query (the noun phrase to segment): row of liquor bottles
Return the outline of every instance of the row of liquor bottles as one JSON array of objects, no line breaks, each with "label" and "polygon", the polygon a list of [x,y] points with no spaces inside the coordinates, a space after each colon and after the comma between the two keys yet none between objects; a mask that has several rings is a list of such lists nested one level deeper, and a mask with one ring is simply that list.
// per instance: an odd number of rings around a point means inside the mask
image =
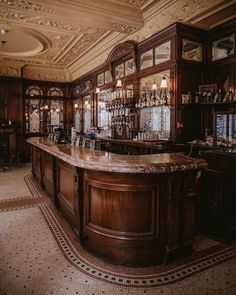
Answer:
[{"label": "row of liquor bottles", "polygon": [[182,104],[191,103],[201,103],[205,104],[210,103],[214,103],[231,102],[236,101],[236,93],[234,94],[231,88],[230,90],[226,92],[222,92],[222,90],[220,89],[216,92],[207,89],[202,92],[200,92],[196,91],[194,95],[190,92],[189,92],[186,94],[182,94]]},{"label": "row of liquor bottles", "polygon": [[146,107],[153,106],[165,105],[169,103],[170,97],[164,93],[159,95],[153,91],[144,91],[142,95],[136,102],[134,105],[134,98],[126,99],[119,98],[106,102],[106,106],[105,107],[106,111],[111,112],[116,112],[120,113],[116,115],[124,115],[122,114],[128,115],[125,113],[132,108],[134,108],[138,109]]},{"label": "row of liquor bottles", "polygon": [[113,116],[111,119],[112,126],[121,126],[126,125],[130,127],[133,127],[135,123],[135,114],[132,114],[127,116],[125,115]]},{"label": "row of liquor bottles", "polygon": [[142,108],[153,106],[165,105],[169,104],[170,100],[170,96],[165,93],[162,93],[158,94],[154,91],[145,91],[136,103],[135,106],[135,107],[139,109]]}]

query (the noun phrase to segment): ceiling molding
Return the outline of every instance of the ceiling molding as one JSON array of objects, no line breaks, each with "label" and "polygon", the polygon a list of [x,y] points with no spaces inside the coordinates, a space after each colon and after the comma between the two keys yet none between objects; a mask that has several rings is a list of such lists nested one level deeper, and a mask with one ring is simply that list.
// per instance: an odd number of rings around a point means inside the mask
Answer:
[{"label": "ceiling molding", "polygon": [[27,64],[27,77],[33,79],[46,79],[72,81],[104,63],[112,49],[119,43],[129,40],[140,42],[175,22],[182,22],[205,29],[212,27],[219,22],[218,14],[236,0],[210,0],[206,1],[198,0],[88,0],[33,0],[29,1],[23,0],[0,0],[0,27],[12,27],[22,32],[28,30],[48,41],[46,48],[33,56],[24,56],[13,57],[0,55],[1,65],[3,60],[5,64],[1,70],[0,75],[15,76],[19,75],[19,68]]}]

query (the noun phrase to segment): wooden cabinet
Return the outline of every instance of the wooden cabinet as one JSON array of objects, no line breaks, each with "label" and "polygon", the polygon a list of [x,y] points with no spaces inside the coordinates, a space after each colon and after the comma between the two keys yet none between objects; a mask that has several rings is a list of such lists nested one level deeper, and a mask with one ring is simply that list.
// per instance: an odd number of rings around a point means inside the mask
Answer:
[{"label": "wooden cabinet", "polygon": [[221,152],[206,152],[202,155],[208,164],[208,169],[205,170],[203,175],[203,187],[201,195],[200,222],[201,229],[211,234],[216,234],[222,237],[235,238],[236,234],[236,186],[235,182],[236,176],[236,154],[233,154]]}]

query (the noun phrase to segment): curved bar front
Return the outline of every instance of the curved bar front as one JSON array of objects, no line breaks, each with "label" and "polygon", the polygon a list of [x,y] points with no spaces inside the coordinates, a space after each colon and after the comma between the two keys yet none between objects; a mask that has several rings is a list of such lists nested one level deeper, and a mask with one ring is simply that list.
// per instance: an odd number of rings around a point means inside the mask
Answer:
[{"label": "curved bar front", "polygon": [[196,178],[200,170],[206,168],[206,162],[202,159],[198,159],[172,154],[132,155],[121,155],[100,151],[92,151],[67,144],[57,145],[46,138],[31,138],[27,140],[32,146],[32,172],[54,204],[74,229],[78,233],[85,248],[97,255],[105,258],[112,262],[125,265],[148,265],[160,263],[164,260],[171,260],[191,251],[196,225],[197,194],[196,189]]}]

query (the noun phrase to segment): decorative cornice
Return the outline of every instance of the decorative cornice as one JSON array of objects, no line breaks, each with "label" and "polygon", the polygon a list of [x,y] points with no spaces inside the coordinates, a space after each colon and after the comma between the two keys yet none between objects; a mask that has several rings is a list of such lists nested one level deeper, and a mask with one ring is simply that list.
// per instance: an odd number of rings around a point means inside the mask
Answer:
[{"label": "decorative cornice", "polygon": [[1,65],[0,70],[0,76],[7,76],[16,77],[20,77],[20,69],[16,67],[11,66],[7,66],[5,67]]},{"label": "decorative cornice", "polygon": [[65,22],[61,20],[54,19],[36,14],[25,13],[24,11],[19,12],[19,11],[11,9],[1,9],[0,12],[0,18],[6,19],[7,21],[12,20],[31,24],[35,25],[48,27],[56,29],[55,28],[64,30],[69,31],[76,31],[81,30],[81,26],[76,24],[71,24],[67,22]]},{"label": "decorative cornice", "polygon": [[62,69],[51,69],[45,68],[26,67],[23,74],[25,79],[39,80],[42,81],[52,81],[63,82],[67,82],[69,81],[67,72]]},{"label": "decorative cornice", "polygon": [[37,3],[33,3],[28,1],[22,0],[11,0],[13,1],[5,0],[0,0],[0,4],[3,4],[14,9],[29,10],[31,10],[35,12],[40,12],[55,13],[55,11],[54,10],[50,8],[44,7],[41,5]]},{"label": "decorative cornice", "polygon": [[80,55],[86,50],[100,38],[107,32],[101,29],[95,29],[93,33],[89,34],[85,31],[85,32],[78,42],[74,45],[72,49],[59,60],[59,63],[63,65],[67,65],[70,63]]}]

